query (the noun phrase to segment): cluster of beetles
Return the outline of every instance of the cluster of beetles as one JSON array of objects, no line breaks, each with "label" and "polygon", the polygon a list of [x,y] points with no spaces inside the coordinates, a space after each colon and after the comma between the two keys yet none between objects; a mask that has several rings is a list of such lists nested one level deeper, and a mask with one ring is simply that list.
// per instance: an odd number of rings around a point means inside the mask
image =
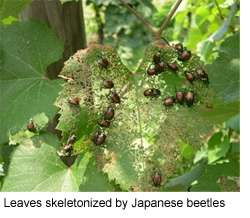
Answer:
[{"label": "cluster of beetles", "polygon": [[[159,52],[155,53],[153,57],[152,63],[147,70],[147,75],[151,77],[154,76],[161,74],[165,69],[166,67],[172,71],[173,73],[177,72],[179,68],[177,64],[174,62],[170,62],[164,63],[163,59],[163,55]],[[194,91],[191,90],[185,93],[184,91],[179,90],[175,92],[175,96],[170,96],[166,97],[163,101],[163,106],[168,107],[173,106],[175,102],[180,103],[178,104],[184,105],[184,101],[189,108],[193,105],[195,99],[195,95]],[[195,80],[199,80],[202,81],[207,84],[209,83],[208,76],[204,69],[202,68],[196,68],[193,73],[191,70],[190,72],[186,71],[185,70],[184,74],[188,82],[189,81],[192,85]],[[176,50],[178,55],[177,59],[182,62],[190,60],[191,56],[191,52],[180,43],[171,46]],[[150,98],[155,98],[160,96],[161,94],[160,90],[155,88],[149,88],[151,89],[146,89],[144,92],[144,96]]]},{"label": "cluster of beetles", "polygon": [[[170,69],[174,73],[178,71],[179,67],[175,62],[164,63],[163,59],[163,55],[158,51],[153,57],[152,64],[147,70],[147,75],[151,77],[151,76],[155,76],[160,74],[164,71],[166,67]],[[177,102],[182,105],[184,101],[189,108],[193,105],[195,98],[195,93],[191,90],[185,93],[184,91],[179,90],[175,92],[175,96],[171,96],[167,97],[163,100],[163,106],[168,107],[173,106],[175,102]],[[207,84],[209,83],[208,76],[203,68],[197,68],[193,71],[185,71],[184,74],[187,80],[192,84],[195,80],[199,80]],[[103,112],[103,119],[100,121],[98,121],[98,125],[103,128],[108,128],[112,119],[114,118],[115,112],[114,108],[112,106],[108,106]],[[178,56],[177,59],[182,62],[190,60],[191,56],[191,52],[184,47],[181,43],[179,43],[171,46],[177,51]],[[118,94],[114,91],[111,90],[114,88],[114,84],[111,80],[107,80],[103,82],[102,87],[106,89],[110,89],[110,93],[109,97],[112,104],[120,104],[120,98]],[[104,143],[106,139],[106,135],[102,131],[98,130],[92,135],[92,140],[95,145],[99,145]],[[67,141],[63,148],[64,155],[70,155],[73,149],[73,145],[76,139],[76,138],[73,134]],[[151,88],[144,91],[144,96],[148,98],[155,98],[160,96],[161,94],[160,90],[155,88]],[[153,182],[154,186],[158,187],[161,185],[162,179],[161,173],[155,171],[153,178]],[[109,64],[107,59],[100,57],[98,60],[98,65],[102,68],[107,68]],[[73,106],[79,106],[79,98],[73,97],[69,100],[69,104]],[[27,129],[32,132],[35,132],[35,128],[34,124],[32,120],[27,124]]]}]

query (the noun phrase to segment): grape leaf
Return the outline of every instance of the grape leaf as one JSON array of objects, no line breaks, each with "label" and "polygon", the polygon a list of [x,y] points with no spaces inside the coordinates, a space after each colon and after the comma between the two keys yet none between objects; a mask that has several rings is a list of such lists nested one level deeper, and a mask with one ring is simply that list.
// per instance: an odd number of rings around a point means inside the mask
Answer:
[{"label": "grape leaf", "polygon": [[188,189],[192,182],[193,182],[201,176],[205,168],[206,163],[204,162],[197,167],[193,169],[181,176],[176,178],[171,179],[170,182],[166,183],[164,186],[163,190],[166,191],[185,191]]},{"label": "grape leaf", "polygon": [[7,26],[1,26],[1,37],[5,40],[1,40],[1,58],[0,67],[1,71],[0,78],[0,96],[1,100],[0,109],[1,128],[0,133],[0,144],[6,142],[7,142],[8,130],[12,133],[17,132],[24,123],[29,121],[30,118],[36,114],[44,112],[47,117],[51,119],[56,114],[56,109],[53,105],[58,93],[61,89],[62,80],[56,80],[50,81],[46,78],[44,76],[47,66],[60,58],[62,53],[62,45],[59,39],[47,27],[36,21],[30,20],[26,22],[15,22]]},{"label": "grape leaf", "polygon": [[3,19],[8,17],[9,16],[18,17],[18,14],[29,4],[35,0],[4,0],[1,2],[0,9],[0,20],[4,20]]},{"label": "grape leaf", "polygon": [[[113,47],[91,43],[87,49],[79,51],[66,62],[60,76],[67,80],[55,104],[60,110],[60,119],[57,128],[62,131],[63,137],[62,142],[65,143],[70,134],[78,134],[78,140],[73,147],[82,151],[95,150],[97,154],[97,168],[107,174],[109,181],[113,182],[125,191],[158,190],[152,186],[152,176],[155,170],[162,172],[165,181],[173,175],[181,160],[178,139],[182,139],[195,149],[199,148],[202,143],[202,139],[199,134],[207,133],[212,127],[206,122],[191,108],[177,104],[170,108],[164,107],[163,102],[164,97],[175,95],[176,88],[183,90],[193,90],[196,94],[195,106],[207,102],[209,90],[200,80],[190,84],[185,80],[184,70],[193,70],[198,67],[207,68],[194,54],[189,62],[182,62],[177,59],[177,51],[161,42],[155,42],[148,46],[143,60],[137,71],[133,74],[127,70],[121,62],[117,53]],[[166,66],[160,75],[151,77],[147,76],[147,69],[153,65],[153,54],[161,53],[163,63],[175,62],[179,68],[175,73]],[[90,122],[103,121],[103,112],[108,106],[112,106],[116,112],[109,128],[103,128]],[[100,131],[107,135],[105,143],[97,146],[91,140],[95,131]],[[156,88],[160,90],[160,97],[151,99],[144,96],[144,91],[150,88]],[[114,91],[120,96],[121,100],[120,104],[112,103],[110,98]],[[103,83],[108,80],[114,82],[114,88],[110,90],[104,88]],[[79,99],[79,104],[72,104],[71,99]],[[81,131],[77,131],[79,123],[83,123]],[[184,121],[188,125],[183,125]],[[103,60],[107,61],[106,65]]]},{"label": "grape leaf", "polygon": [[215,91],[219,98],[227,102],[239,101],[240,74],[240,50],[239,45],[240,35],[239,31],[232,36],[228,37],[221,45],[219,53],[219,57],[208,67],[209,71],[209,76],[211,84],[210,87]]},{"label": "grape leaf", "polygon": [[238,101],[227,103],[222,100],[218,99],[216,99],[211,102],[211,105],[208,106],[204,105],[200,105],[197,110],[204,118],[212,123],[217,124],[218,124],[222,123],[226,121],[230,118],[240,113],[240,102]]},{"label": "grape leaf", "polygon": [[238,133],[240,133],[240,115],[237,115],[231,118],[226,122],[226,126],[227,128],[231,128]]},{"label": "grape leaf", "polygon": [[[87,181],[88,175],[84,174],[89,162],[93,155],[91,152],[79,155],[78,156],[75,163],[71,168],[67,168],[60,159],[57,153],[60,145],[56,136],[48,133],[19,142],[19,146],[15,148],[12,154],[12,158],[7,175],[4,180],[2,191],[74,191],[79,191],[79,187]],[[99,180],[91,181],[94,185],[83,190],[92,191],[91,187],[99,185]],[[94,164],[91,160],[91,167]]]},{"label": "grape leaf", "polygon": [[209,165],[206,167],[204,172],[201,177],[198,178],[198,183],[191,188],[191,191],[202,191],[202,192],[206,191],[208,192],[221,191],[220,185],[218,181],[221,176],[226,176],[239,177],[239,160],[237,156],[231,156],[228,162],[220,163],[213,165]]}]

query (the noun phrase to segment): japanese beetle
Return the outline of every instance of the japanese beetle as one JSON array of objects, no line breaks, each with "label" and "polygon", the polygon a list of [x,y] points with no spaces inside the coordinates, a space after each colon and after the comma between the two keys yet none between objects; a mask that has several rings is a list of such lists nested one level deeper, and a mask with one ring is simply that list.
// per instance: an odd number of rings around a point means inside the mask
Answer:
[{"label": "japanese beetle", "polygon": [[159,64],[157,63],[161,62],[162,57],[160,53],[158,51],[155,55],[154,53],[153,60],[153,61],[155,64]]},{"label": "japanese beetle", "polygon": [[157,73],[160,73],[164,71],[165,65],[163,62],[159,62],[156,66],[155,70],[156,70]]},{"label": "japanese beetle", "polygon": [[195,71],[198,77],[201,78],[206,78],[207,76],[206,72],[203,70],[205,69],[199,68],[198,67]]},{"label": "japanese beetle", "polygon": [[144,96],[147,97],[157,97],[161,94],[160,90],[153,88],[152,89],[148,89],[144,91]]},{"label": "japanese beetle", "polygon": [[95,132],[92,138],[92,141],[95,143],[93,144],[99,145],[104,143],[106,139],[106,135],[100,131],[96,131],[98,132]]},{"label": "japanese beetle", "polygon": [[183,73],[185,74],[187,80],[192,84],[195,79],[195,77],[193,73],[194,72],[187,72]]},{"label": "japanese beetle", "polygon": [[179,52],[178,56],[178,60],[181,61],[188,61],[191,57],[191,51],[184,49],[183,51]]},{"label": "japanese beetle", "polygon": [[79,98],[75,97],[74,97],[68,102],[72,105],[76,105],[75,106],[79,105]]},{"label": "japanese beetle", "polygon": [[104,81],[103,86],[104,88],[108,89],[112,89],[114,87],[114,83],[111,81]]},{"label": "japanese beetle", "polygon": [[148,67],[147,74],[150,76],[152,76],[157,74],[155,69],[149,68]]},{"label": "japanese beetle", "polygon": [[195,95],[193,91],[189,91],[186,95],[185,98],[186,104],[189,108],[190,107],[193,105],[195,99]]},{"label": "japanese beetle", "polygon": [[172,63],[167,63],[168,68],[172,71],[175,72],[178,70],[178,66],[176,64]]},{"label": "japanese beetle", "polygon": [[110,122],[108,121],[99,121],[98,123],[101,127],[105,127],[106,128],[110,126]]},{"label": "japanese beetle", "polygon": [[152,89],[148,89],[144,91],[144,96],[147,97],[151,97],[152,91]]},{"label": "japanese beetle", "polygon": [[30,121],[27,125],[27,130],[31,132],[35,132],[35,126],[33,121],[31,119]]},{"label": "japanese beetle", "polygon": [[156,172],[153,177],[153,182],[155,187],[159,187],[160,186],[162,181],[162,177],[160,173]]},{"label": "japanese beetle", "polygon": [[114,109],[111,107],[106,107],[108,108],[104,111],[103,115],[104,113],[104,119],[106,120],[110,120],[114,117],[115,113]]},{"label": "japanese beetle", "polygon": [[113,104],[114,103],[120,103],[120,99],[119,95],[115,92],[111,92],[110,98]]},{"label": "japanese beetle", "polygon": [[104,67],[102,68],[107,68],[109,64],[106,58],[99,58],[98,61],[99,66]]},{"label": "japanese beetle", "polygon": [[197,68],[195,71],[199,79],[206,83],[209,83],[208,79],[208,75],[207,74],[203,68]]},{"label": "japanese beetle", "polygon": [[165,98],[163,102],[164,106],[168,107],[173,106],[174,102],[175,104],[175,99],[172,97],[169,97]]},{"label": "japanese beetle", "polygon": [[174,45],[174,47],[177,51],[182,52],[183,50],[183,44],[182,43],[178,43]]},{"label": "japanese beetle", "polygon": [[176,91],[176,99],[178,103],[182,105],[184,103],[184,99],[185,99],[183,91]]},{"label": "japanese beetle", "polygon": [[160,90],[153,88],[151,93],[151,97],[156,97],[160,96],[161,93]]}]

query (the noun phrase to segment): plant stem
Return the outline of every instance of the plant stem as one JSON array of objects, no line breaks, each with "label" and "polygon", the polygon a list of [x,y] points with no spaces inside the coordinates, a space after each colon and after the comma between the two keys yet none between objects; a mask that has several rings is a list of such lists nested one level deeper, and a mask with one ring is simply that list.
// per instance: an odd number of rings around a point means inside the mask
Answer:
[{"label": "plant stem", "polygon": [[132,8],[123,0],[119,0],[125,7],[139,19],[144,25],[153,37],[157,34],[156,33],[151,27],[148,22],[141,17],[138,13],[139,12],[137,12]]},{"label": "plant stem", "polygon": [[225,19],[222,13],[218,3],[217,0],[213,0],[215,1],[215,4],[218,10],[220,18],[223,20]]},{"label": "plant stem", "polygon": [[161,36],[162,33],[164,29],[167,25],[173,16],[176,11],[183,0],[178,0],[173,8],[170,12],[162,25],[159,30],[158,30],[156,35]]}]

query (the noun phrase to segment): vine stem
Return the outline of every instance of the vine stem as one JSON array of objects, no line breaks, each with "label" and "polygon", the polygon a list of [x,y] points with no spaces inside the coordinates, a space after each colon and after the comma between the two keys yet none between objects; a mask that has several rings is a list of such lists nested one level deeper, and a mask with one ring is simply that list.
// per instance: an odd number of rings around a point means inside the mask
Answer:
[{"label": "vine stem", "polygon": [[178,0],[170,12],[161,26],[158,31],[154,31],[150,25],[147,21],[143,19],[141,15],[127,4],[124,0],[119,0],[124,6],[140,20],[144,25],[153,37],[154,41],[158,40],[162,38],[161,36],[164,29],[167,25],[173,16],[176,11],[183,0]]},{"label": "vine stem", "polygon": [[161,36],[164,29],[167,25],[173,16],[176,11],[183,0],[178,0],[175,5],[172,9],[168,15],[160,28],[157,32],[157,35],[160,36]]},{"label": "vine stem", "polygon": [[139,19],[144,25],[153,37],[157,34],[156,33],[152,28],[147,21],[143,19],[139,13],[132,8],[123,0],[119,0],[125,7]]},{"label": "vine stem", "polygon": [[218,3],[217,0],[214,0],[216,6],[218,10],[220,18],[223,20],[225,20],[225,19],[222,13]]}]

